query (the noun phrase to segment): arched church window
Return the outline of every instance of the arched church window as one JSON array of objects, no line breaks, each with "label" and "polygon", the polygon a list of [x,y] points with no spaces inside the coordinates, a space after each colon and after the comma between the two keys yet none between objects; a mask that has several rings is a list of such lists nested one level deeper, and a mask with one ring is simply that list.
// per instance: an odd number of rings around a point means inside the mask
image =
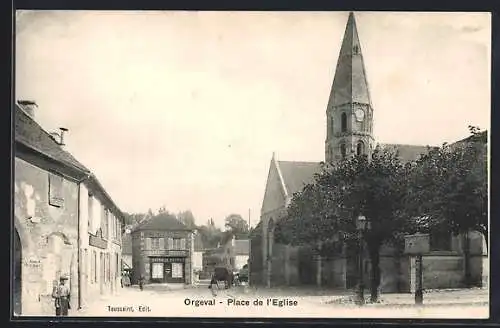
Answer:
[{"label": "arched church window", "polygon": [[363,155],[364,153],[364,145],[362,141],[359,141],[357,145],[357,155]]},{"label": "arched church window", "polygon": [[341,116],[341,132],[346,132],[347,130],[347,115],[346,113],[342,113]]},{"label": "arched church window", "polygon": [[268,225],[267,234],[267,255],[269,259],[272,256],[274,236],[274,220],[271,218],[269,221]]},{"label": "arched church window", "polygon": [[345,158],[346,156],[346,146],[343,142],[340,146],[340,150],[341,152],[342,158]]}]

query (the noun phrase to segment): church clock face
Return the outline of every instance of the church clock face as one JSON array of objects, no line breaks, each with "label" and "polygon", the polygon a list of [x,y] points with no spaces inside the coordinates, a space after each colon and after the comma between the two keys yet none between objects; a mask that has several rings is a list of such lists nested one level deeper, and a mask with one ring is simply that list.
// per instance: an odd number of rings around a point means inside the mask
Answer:
[{"label": "church clock face", "polygon": [[365,113],[364,112],[362,109],[358,109],[355,111],[355,115],[358,122],[362,122],[364,118]]}]

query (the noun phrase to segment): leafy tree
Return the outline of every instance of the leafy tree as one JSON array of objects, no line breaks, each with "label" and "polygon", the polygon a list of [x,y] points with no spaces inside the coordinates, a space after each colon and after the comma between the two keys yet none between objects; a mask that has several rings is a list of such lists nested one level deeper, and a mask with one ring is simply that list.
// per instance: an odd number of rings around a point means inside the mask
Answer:
[{"label": "leafy tree", "polygon": [[216,248],[221,241],[222,231],[218,228],[215,225],[212,219],[209,219],[206,225],[200,226],[198,227],[198,231],[201,236],[202,242],[205,248]]},{"label": "leafy tree", "polygon": [[178,220],[179,220],[183,223],[188,227],[190,228],[194,228],[196,227],[195,220],[194,216],[190,210],[188,210],[186,211],[180,212],[177,216]]},{"label": "leafy tree", "polygon": [[478,128],[470,126],[471,136],[465,140],[451,145],[443,144],[442,147],[430,150],[429,153],[419,159],[411,177],[408,207],[410,213],[426,217],[424,228],[428,230],[441,228],[457,234],[471,230],[475,230],[481,233],[488,244],[488,188],[487,165],[487,154],[486,150],[487,136],[486,132],[481,132]]},{"label": "leafy tree", "polygon": [[[303,191],[294,195],[285,218],[279,221],[275,232],[278,239],[294,243],[308,243],[314,246],[319,240],[327,245],[343,243],[349,245],[354,244],[359,238],[356,229],[355,218],[362,214],[369,220],[371,228],[364,233],[363,239],[366,244],[372,265],[371,276],[371,301],[378,302],[380,279],[380,247],[387,242],[399,243],[404,232],[411,228],[404,210],[407,181],[406,176],[411,169],[411,165],[404,166],[399,160],[397,153],[381,149],[377,147],[374,151],[370,160],[367,156],[359,156],[351,157],[330,168],[325,168],[322,173],[316,176],[315,183],[305,187]],[[295,241],[290,240],[292,236],[298,239]]]},{"label": "leafy tree", "polygon": [[227,242],[233,235],[237,238],[248,238],[249,231],[249,227],[247,221],[243,219],[241,215],[237,214],[230,214],[225,220],[226,233],[224,235],[224,239],[223,243]]}]

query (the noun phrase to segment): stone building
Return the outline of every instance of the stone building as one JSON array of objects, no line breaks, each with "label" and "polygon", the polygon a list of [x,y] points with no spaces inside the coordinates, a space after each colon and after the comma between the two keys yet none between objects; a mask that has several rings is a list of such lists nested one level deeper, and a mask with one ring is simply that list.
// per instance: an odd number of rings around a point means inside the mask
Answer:
[{"label": "stone building", "polygon": [[192,284],[193,270],[194,235],[193,230],[189,228],[172,215],[167,213],[161,213],[136,226],[131,232],[132,240],[132,283],[136,284],[142,275],[145,279],[146,283],[177,283]]},{"label": "stone building", "polygon": [[[251,234],[250,284],[266,286],[310,284],[327,285],[343,288],[353,288],[357,283],[359,275],[355,252],[350,252],[343,248],[327,258],[315,254],[310,247],[296,247],[274,243],[274,225],[285,213],[294,193],[299,191],[307,184],[314,181],[314,174],[323,170],[320,162],[278,161],[274,153],[270,165],[261,211],[260,221]],[[326,121],[325,163],[333,163],[354,154],[363,154],[370,155],[376,145],[373,135],[373,124],[374,110],[369,91],[360,41],[358,35],[354,14],[350,12],[342,43],[326,111]],[[431,234],[431,244],[432,252],[424,258],[424,288],[436,288],[457,287],[463,285],[465,268],[470,268],[472,281],[477,284],[481,284],[485,251],[481,234],[472,231],[465,240],[463,236],[453,236],[448,232]],[[403,256],[394,248],[384,246],[380,252],[381,286],[383,291],[410,291],[414,285],[414,259]],[[397,150],[400,158],[404,162],[415,160],[428,149],[426,145],[378,144],[382,148]],[[363,274],[368,278],[370,269],[368,257],[365,253],[365,266],[366,270]]]},{"label": "stone building", "polygon": [[[72,296],[71,307],[74,311],[89,303],[95,295],[95,286],[99,286],[98,293],[103,294],[117,289],[112,282],[115,277],[114,266],[121,259],[120,231],[124,216],[89,169],[88,169],[64,149],[64,129],[58,134],[46,132],[37,122],[35,118],[37,107],[34,102],[20,101],[14,106],[13,113],[15,125],[14,196],[13,241],[13,284],[14,312],[19,315],[54,315],[54,309],[51,294],[54,281],[58,281],[61,275],[67,275]],[[92,272],[90,268],[92,253],[98,255],[101,262],[93,261]],[[96,200],[92,206],[87,206],[89,198],[95,196]]]}]

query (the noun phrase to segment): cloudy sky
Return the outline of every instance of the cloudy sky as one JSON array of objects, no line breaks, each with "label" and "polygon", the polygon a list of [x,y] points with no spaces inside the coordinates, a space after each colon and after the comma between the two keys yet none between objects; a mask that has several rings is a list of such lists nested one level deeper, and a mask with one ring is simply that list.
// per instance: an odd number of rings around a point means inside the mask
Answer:
[{"label": "cloudy sky", "polygon": [[[348,14],[343,12],[114,12],[23,11],[16,14],[16,98],[34,100],[38,103],[37,120],[47,130],[51,131],[63,126],[68,128],[67,149],[96,174],[119,207],[128,212],[143,212],[164,205],[173,212],[191,209],[199,224],[211,217],[220,225],[229,213],[239,213],[246,219],[251,208],[252,226],[258,222],[269,164],[273,150],[280,160],[319,161],[324,160],[325,110]],[[378,13],[358,12],[356,18],[375,113],[374,132],[378,142],[432,145],[455,141],[468,135],[468,124],[490,128],[490,15],[486,13]]]}]

